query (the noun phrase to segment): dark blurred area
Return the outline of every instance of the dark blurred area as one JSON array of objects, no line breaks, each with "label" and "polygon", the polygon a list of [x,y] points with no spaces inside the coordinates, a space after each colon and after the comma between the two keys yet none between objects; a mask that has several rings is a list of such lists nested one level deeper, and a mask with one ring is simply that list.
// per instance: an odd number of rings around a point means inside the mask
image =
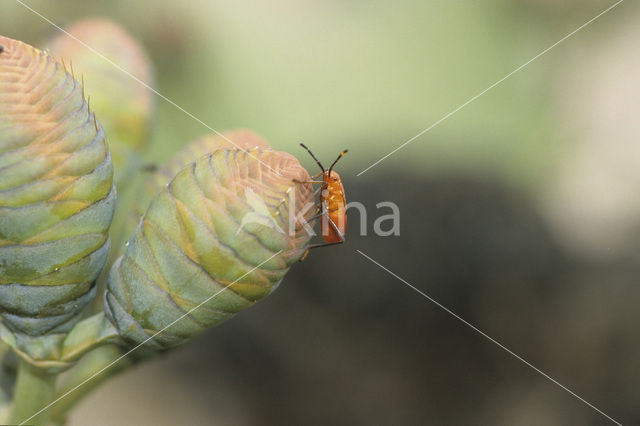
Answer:
[{"label": "dark blurred area", "polygon": [[[532,203],[502,184],[469,176],[420,178],[397,175],[380,180],[365,179],[348,184],[351,194],[373,211],[380,200],[394,200],[403,212],[401,237],[352,236],[344,246],[319,249],[291,271],[282,285],[269,299],[200,337],[196,342],[109,383],[99,392],[143,424],[151,424],[143,411],[158,410],[154,393],[161,392],[166,400],[163,409],[183,411],[195,405],[199,413],[189,424],[304,424],[599,425],[608,423],[604,417],[354,251],[361,250],[570,389],[625,424],[637,424],[640,415],[635,407],[638,396],[638,324],[636,316],[640,295],[636,282],[639,264],[631,259],[597,264],[573,259],[558,246]],[[110,409],[94,395],[91,405],[80,411],[94,419],[109,416]],[[359,217],[350,210],[349,229],[359,229]],[[150,405],[126,408],[132,397]],[[114,393],[134,387],[120,396]]]},{"label": "dark blurred area", "polygon": [[[640,424],[640,323],[636,317],[640,303],[640,226],[638,117],[640,102],[638,4],[624,2],[362,176],[356,174],[610,6],[614,1],[495,0],[371,2],[358,1],[174,2],[166,0],[56,3],[34,0],[28,3],[60,26],[96,14],[115,20],[141,40],[154,60],[159,91],[216,129],[248,128],[264,135],[277,149],[293,153],[312,171],[315,166],[297,145],[302,140],[325,162],[346,147],[351,152],[338,166],[349,199],[367,206],[367,236],[358,236],[361,217],[350,209],[347,244],[318,250],[292,269],[275,294],[188,345],[117,376],[91,395],[72,413],[70,425],[210,425],[385,424],[482,425],[613,425],[598,409],[625,425]],[[187,142],[209,130],[159,98],[150,161],[161,162]],[[56,30],[16,2],[0,16],[3,33],[36,44]],[[363,252],[579,396],[582,401],[356,252]],[[375,208],[380,201],[394,201],[401,210],[401,236],[378,237],[373,233],[373,221],[389,210]]]}]

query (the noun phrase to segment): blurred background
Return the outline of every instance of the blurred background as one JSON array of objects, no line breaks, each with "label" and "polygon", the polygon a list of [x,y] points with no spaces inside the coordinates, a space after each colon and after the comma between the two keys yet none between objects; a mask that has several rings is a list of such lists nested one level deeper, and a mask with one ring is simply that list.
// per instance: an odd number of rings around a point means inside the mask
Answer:
[{"label": "blurred background", "polygon": [[[156,67],[154,88],[217,130],[249,128],[265,136],[275,148],[295,154],[312,171],[315,166],[297,144],[304,141],[327,163],[345,146],[350,150],[339,166],[349,200],[366,204],[368,236],[358,236],[361,218],[350,210],[347,245],[314,251],[305,262],[295,266],[274,295],[188,345],[116,377],[88,397],[73,414],[69,425],[266,425],[281,424],[596,425],[611,422],[358,254],[363,251],[623,424],[640,424],[640,286],[640,166],[640,75],[640,4],[626,1],[365,174],[356,174],[616,2],[612,0],[460,0],[404,1],[320,0],[232,1],[64,1],[26,0],[26,4],[62,27],[84,17],[112,18],[143,43]],[[186,143],[210,130],[158,97],[148,162],[161,162]],[[58,31],[18,2],[6,0],[0,14],[0,33],[39,46]],[[376,237],[372,221],[389,210],[374,207],[381,201],[394,201],[401,209],[401,236]]]}]

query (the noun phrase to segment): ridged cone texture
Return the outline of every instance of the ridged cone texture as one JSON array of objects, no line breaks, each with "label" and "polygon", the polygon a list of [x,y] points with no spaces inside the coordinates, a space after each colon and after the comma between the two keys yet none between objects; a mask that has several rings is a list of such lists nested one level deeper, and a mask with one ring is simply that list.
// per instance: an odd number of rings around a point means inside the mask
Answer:
[{"label": "ridged cone texture", "polygon": [[82,95],[82,87],[63,66],[48,54],[21,42],[0,36],[0,45],[4,48],[0,55],[0,311],[4,324],[13,331],[33,336],[66,331],[73,323],[82,309],[93,296],[94,281],[103,267],[109,250],[108,231],[112,218],[116,191],[112,185],[113,167],[103,131]]},{"label": "ridged cone texture", "polygon": [[[309,239],[307,232],[290,225],[295,215],[304,211],[308,220],[314,209],[305,210],[306,204],[314,202],[311,185],[295,183],[292,179],[309,180],[309,175],[293,156],[267,148],[241,149],[222,148],[187,165],[156,195],[128,242],[124,255],[117,259],[110,272],[105,300],[105,312],[124,338],[132,344],[146,343],[150,348],[161,349],[176,346],[204,330],[225,320],[271,293],[278,285],[293,263],[299,259],[306,249]],[[161,330],[153,340],[145,342]]]},{"label": "ridged cone texture", "polygon": [[254,148],[271,149],[270,144],[254,131],[243,129],[235,129],[218,134],[214,133],[206,134],[189,143],[171,157],[167,163],[153,171],[149,175],[142,183],[142,189],[137,197],[130,215],[129,225],[132,230],[148,207],[151,200],[182,168],[204,156],[212,153],[220,149],[232,149],[239,148],[249,150]]}]

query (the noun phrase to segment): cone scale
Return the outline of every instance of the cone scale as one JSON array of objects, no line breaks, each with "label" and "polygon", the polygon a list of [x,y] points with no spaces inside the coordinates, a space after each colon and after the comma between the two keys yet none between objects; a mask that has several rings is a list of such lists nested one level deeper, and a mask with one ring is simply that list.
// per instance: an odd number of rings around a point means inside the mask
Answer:
[{"label": "cone scale", "polygon": [[296,183],[292,179],[308,180],[309,175],[292,155],[267,149],[257,148],[251,150],[235,149],[220,149],[186,166],[156,195],[129,241],[125,253],[115,263],[110,273],[105,303],[105,312],[124,339],[133,344],[145,344],[156,349],[169,348],[180,344],[204,330],[222,322],[271,293],[279,284],[289,269],[305,252],[310,236],[302,229],[290,228],[290,222],[303,205],[314,200],[310,186]]},{"label": "cone scale", "polygon": [[105,263],[109,249],[108,230],[113,214],[115,191],[112,185],[113,168],[104,133],[83,96],[83,88],[63,66],[48,54],[23,43],[0,36],[3,49],[0,55],[0,312],[3,324],[13,332],[34,337],[69,331],[83,308],[93,297],[94,281]]}]

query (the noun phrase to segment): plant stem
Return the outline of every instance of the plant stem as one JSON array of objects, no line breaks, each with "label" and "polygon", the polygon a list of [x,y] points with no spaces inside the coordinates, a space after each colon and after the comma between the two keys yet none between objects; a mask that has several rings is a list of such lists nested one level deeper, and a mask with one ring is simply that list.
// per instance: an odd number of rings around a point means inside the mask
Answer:
[{"label": "plant stem", "polygon": [[74,361],[78,359],[83,355],[102,345],[119,341],[117,330],[105,316],[102,311],[77,323],[67,334],[62,346],[62,350],[61,359],[65,361]]},{"label": "plant stem", "polygon": [[50,403],[53,399],[55,395],[55,384],[57,375],[48,373],[43,370],[32,366],[23,360],[20,360],[18,371],[17,381],[14,393],[14,397],[11,418],[12,423],[19,424],[28,420],[28,425],[47,425],[50,413],[47,409],[33,418],[31,417]]},{"label": "plant stem", "polygon": [[[89,393],[100,385],[109,378],[127,368],[131,365],[131,360],[127,358],[120,359],[123,353],[122,349],[116,345],[112,345],[108,344],[97,348],[85,355],[72,370],[70,370],[66,378],[60,385],[57,396],[62,398],[55,405],[51,407],[51,419],[53,424],[64,424],[69,411]],[[78,389],[81,385],[83,389]]]}]

